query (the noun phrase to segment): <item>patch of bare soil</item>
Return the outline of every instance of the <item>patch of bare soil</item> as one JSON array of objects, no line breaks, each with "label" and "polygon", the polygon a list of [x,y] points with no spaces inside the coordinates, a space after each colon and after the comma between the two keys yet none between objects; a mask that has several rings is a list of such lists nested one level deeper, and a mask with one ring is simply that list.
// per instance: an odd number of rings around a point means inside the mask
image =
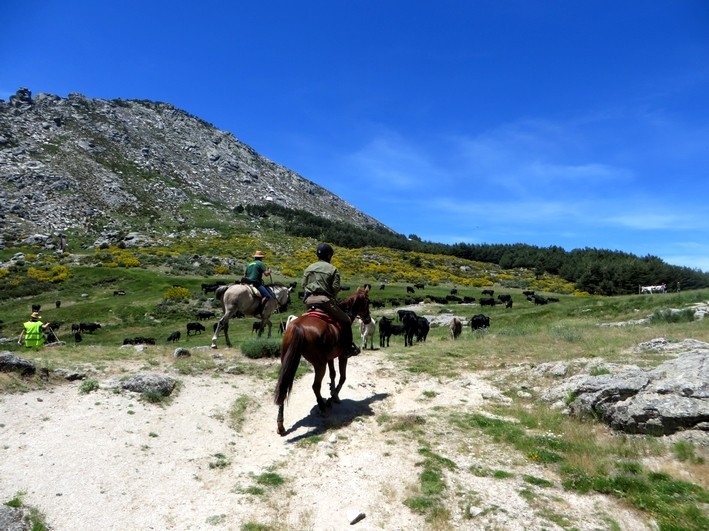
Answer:
[{"label": "patch of bare soil", "polygon": [[[87,394],[80,393],[78,381],[54,389],[0,397],[0,499],[6,502],[22,490],[25,503],[45,513],[47,523],[56,531],[97,530],[238,530],[246,523],[258,523],[271,529],[328,530],[497,529],[514,530],[578,528],[639,530],[652,529],[646,519],[609,497],[565,492],[551,470],[532,464],[509,448],[461,436],[446,420],[448,410],[480,411],[485,401],[504,400],[500,390],[473,374],[449,382],[404,373],[377,351],[367,351],[350,361],[348,378],[340,398],[326,417],[318,413],[311,388],[312,372],[297,381],[285,412],[286,437],[276,435],[276,407],[272,402],[273,384],[232,374],[181,376],[181,389],[168,406],[143,403],[135,394],[102,388]],[[451,460],[456,468],[445,471],[444,505],[451,514],[447,519],[430,521],[403,504],[406,499],[419,494],[423,442],[436,454]],[[423,436],[387,430],[382,418],[410,416],[425,419]],[[229,409],[242,396],[252,397],[247,414],[239,432],[229,427]],[[500,479],[472,474],[473,469],[505,470],[510,476]],[[286,480],[280,487],[257,481],[270,471]],[[522,480],[525,474],[550,481],[551,487],[536,486]]]}]

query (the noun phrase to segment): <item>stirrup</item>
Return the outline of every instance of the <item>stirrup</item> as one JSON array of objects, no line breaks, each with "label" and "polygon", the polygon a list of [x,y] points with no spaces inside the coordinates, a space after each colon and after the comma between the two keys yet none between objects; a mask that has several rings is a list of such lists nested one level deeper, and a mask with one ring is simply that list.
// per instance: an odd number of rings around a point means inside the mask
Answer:
[{"label": "stirrup", "polygon": [[353,343],[348,350],[345,357],[349,358],[355,356],[357,356],[361,351],[359,347]]}]

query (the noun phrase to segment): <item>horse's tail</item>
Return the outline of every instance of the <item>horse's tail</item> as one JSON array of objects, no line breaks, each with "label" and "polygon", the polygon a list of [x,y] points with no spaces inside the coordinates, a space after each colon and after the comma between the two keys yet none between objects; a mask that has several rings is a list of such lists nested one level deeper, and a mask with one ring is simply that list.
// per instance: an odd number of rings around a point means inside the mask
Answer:
[{"label": "horse's tail", "polygon": [[215,291],[215,298],[220,301],[222,301],[224,293],[226,292],[229,287],[228,285],[223,285],[218,287]]},{"label": "horse's tail", "polygon": [[292,389],[296,373],[298,369],[301,357],[301,352],[302,348],[305,343],[305,337],[302,327],[292,324],[286,330],[282,343],[281,362],[281,366],[274,396],[275,403],[280,406],[284,404]]}]

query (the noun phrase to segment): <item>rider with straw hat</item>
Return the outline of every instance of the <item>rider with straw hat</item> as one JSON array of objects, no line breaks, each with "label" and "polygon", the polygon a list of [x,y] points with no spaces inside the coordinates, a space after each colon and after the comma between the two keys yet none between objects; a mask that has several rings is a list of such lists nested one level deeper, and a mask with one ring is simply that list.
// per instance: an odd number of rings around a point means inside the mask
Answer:
[{"label": "rider with straw hat", "polygon": [[[262,261],[265,255],[262,251],[258,250],[253,254],[253,261],[246,266],[243,282],[256,287],[261,294],[262,298],[260,309],[263,309],[272,295],[268,289],[263,283],[263,275],[271,277],[271,269],[266,266]],[[260,310],[255,313],[259,314]]]}]

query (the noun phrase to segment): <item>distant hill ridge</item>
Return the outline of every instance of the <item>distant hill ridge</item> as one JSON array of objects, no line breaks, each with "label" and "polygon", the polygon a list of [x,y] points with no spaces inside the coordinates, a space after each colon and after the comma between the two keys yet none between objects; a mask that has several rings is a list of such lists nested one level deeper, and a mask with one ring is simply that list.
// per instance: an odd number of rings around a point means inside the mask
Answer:
[{"label": "distant hill ridge", "polygon": [[287,208],[308,209],[327,219],[344,222],[363,228],[388,229],[382,223],[358,210],[331,192],[294,172],[263,157],[230,134],[169,104],[142,100],[115,100],[93,99],[74,93],[65,98],[48,94],[33,96],[28,89],[22,88],[7,101],[0,100],[0,246],[22,242],[31,234],[55,234],[70,230],[89,233],[171,230],[177,233],[191,229],[199,218],[210,217],[227,221],[234,209],[249,204],[276,204]]}]

